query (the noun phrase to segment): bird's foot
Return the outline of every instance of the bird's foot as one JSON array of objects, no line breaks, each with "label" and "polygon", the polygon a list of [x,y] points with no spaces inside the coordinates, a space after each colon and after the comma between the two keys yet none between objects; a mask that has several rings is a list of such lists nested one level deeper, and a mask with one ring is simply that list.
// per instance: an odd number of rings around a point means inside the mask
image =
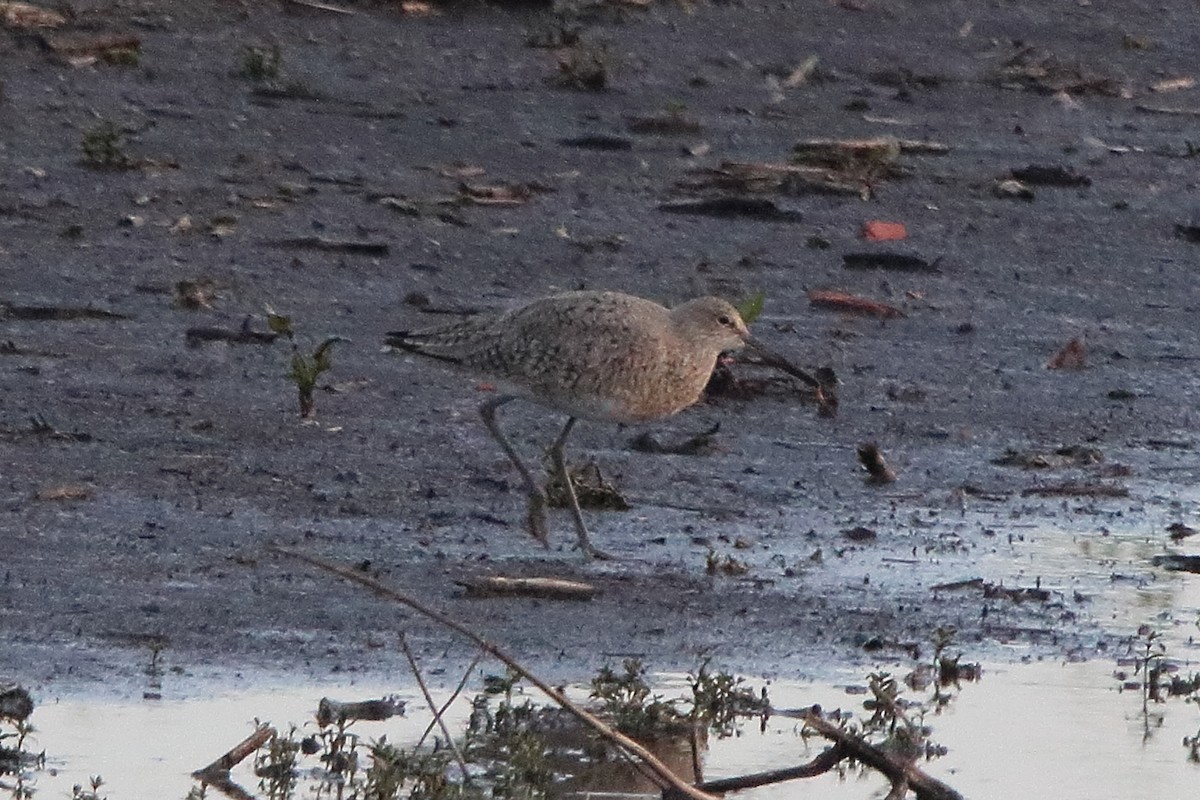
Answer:
[{"label": "bird's foot", "polygon": [[616,557],[592,545],[590,541],[582,540],[575,545],[588,557],[594,559],[608,561],[617,560]]}]

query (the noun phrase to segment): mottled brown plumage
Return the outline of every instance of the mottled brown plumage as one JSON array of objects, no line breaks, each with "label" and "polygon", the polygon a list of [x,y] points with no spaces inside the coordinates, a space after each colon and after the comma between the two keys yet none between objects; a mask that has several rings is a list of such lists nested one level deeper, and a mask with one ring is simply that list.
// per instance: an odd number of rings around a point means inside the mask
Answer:
[{"label": "mottled brown plumage", "polygon": [[521,474],[530,500],[528,526],[534,537],[547,544],[544,493],[495,423],[496,408],[519,397],[567,414],[570,418],[550,451],[557,473],[570,495],[579,546],[591,556],[604,556],[592,545],[565,468],[561,450],[577,419],[630,423],[645,422],[669,416],[698,401],[721,352],[749,346],[759,349],[734,306],[715,297],[698,298],[670,310],[652,301],[622,293],[585,291],[543,297],[510,311],[473,317],[461,322],[423,330],[388,334],[388,344],[451,363],[496,382],[502,393],[484,403],[480,410],[488,429]]}]

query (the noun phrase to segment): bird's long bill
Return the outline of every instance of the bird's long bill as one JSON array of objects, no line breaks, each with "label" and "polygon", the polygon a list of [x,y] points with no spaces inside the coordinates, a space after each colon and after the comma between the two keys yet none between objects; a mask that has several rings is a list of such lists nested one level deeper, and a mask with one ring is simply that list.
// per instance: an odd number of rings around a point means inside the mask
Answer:
[{"label": "bird's long bill", "polygon": [[766,365],[776,368],[801,380],[813,388],[820,388],[821,384],[815,377],[795,365],[786,358],[766,347],[762,342],[751,336],[747,335],[743,340],[747,349],[757,355]]}]

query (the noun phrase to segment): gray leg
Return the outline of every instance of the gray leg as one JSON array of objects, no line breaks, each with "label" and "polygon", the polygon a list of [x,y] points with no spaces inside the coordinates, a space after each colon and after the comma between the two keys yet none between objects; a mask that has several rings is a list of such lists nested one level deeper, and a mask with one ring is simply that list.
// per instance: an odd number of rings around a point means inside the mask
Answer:
[{"label": "gray leg", "polygon": [[598,549],[591,543],[589,535],[563,455],[563,447],[577,420],[572,416],[564,426],[561,433],[550,449],[550,454],[558,478],[564,486],[568,497],[577,535],[578,547],[588,556],[600,559],[612,559],[610,555]]},{"label": "gray leg", "polygon": [[548,534],[545,512],[547,501],[544,491],[537,483],[528,469],[501,431],[496,420],[496,409],[518,397],[510,395],[500,395],[483,403],[479,409],[482,418],[488,430],[519,473],[523,482],[523,487],[528,497],[528,509],[526,523],[528,533],[549,549]]}]

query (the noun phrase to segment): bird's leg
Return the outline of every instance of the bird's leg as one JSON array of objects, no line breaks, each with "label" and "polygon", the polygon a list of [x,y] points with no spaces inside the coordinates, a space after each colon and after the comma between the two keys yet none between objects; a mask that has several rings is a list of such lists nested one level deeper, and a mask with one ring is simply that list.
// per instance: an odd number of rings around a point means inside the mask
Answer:
[{"label": "bird's leg", "polygon": [[521,476],[528,499],[528,509],[526,523],[529,533],[544,546],[549,548],[548,533],[545,510],[547,503],[547,499],[544,491],[533,478],[532,474],[503,434],[497,423],[495,410],[518,397],[511,395],[501,395],[487,401],[480,406],[479,411],[486,427]]},{"label": "bird's leg", "polygon": [[567,469],[563,454],[564,445],[577,420],[572,416],[564,426],[560,434],[550,449],[550,454],[558,479],[562,482],[570,502],[570,508],[576,529],[578,546],[586,555],[599,559],[612,559],[610,555],[598,549],[591,543],[588,531],[584,521],[572,481]]}]

